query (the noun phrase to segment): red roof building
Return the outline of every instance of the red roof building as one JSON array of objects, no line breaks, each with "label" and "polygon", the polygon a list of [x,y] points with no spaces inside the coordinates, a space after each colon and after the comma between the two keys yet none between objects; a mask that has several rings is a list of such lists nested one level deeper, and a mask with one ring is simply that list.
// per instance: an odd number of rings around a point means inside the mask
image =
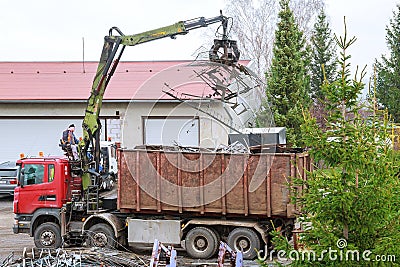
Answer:
[{"label": "red roof building", "polygon": [[[95,75],[98,62],[0,62],[0,101],[9,100],[86,100],[89,96],[93,80]],[[159,99],[163,92],[157,88],[153,88],[153,90],[140,90],[141,86],[152,77],[163,71],[167,70],[175,66],[190,64],[190,61],[162,61],[158,62],[121,62],[118,67],[105,93],[104,100],[117,100],[138,99]]]},{"label": "red roof building", "polygon": [[[197,67],[202,62],[184,61],[160,61],[158,62],[120,62],[115,73],[110,82],[104,96],[104,104],[100,113],[104,139],[111,138],[116,141],[121,141],[124,146],[129,147],[146,144],[171,144],[175,140],[183,144],[196,145],[210,147],[227,142],[227,129],[197,109],[200,102],[193,107],[179,102],[163,92],[172,89],[176,92],[185,93],[193,100],[193,95],[214,98],[210,82],[199,77],[198,72],[205,70]],[[21,151],[28,155],[37,155],[37,151],[44,151],[45,155],[57,155],[60,151],[58,144],[60,134],[70,123],[81,124],[85,112],[86,102],[89,97],[98,62],[0,62],[0,133],[0,139],[9,141],[1,147],[0,161],[16,159]],[[226,116],[226,111],[219,102],[201,102],[205,109],[217,112],[221,117]],[[212,79],[225,79],[218,71],[208,76]],[[76,134],[80,136],[83,132],[78,126]],[[241,63],[246,65],[248,60]]]},{"label": "red roof building", "polygon": [[[98,62],[0,62],[0,101],[37,100],[85,100],[89,97],[92,84],[95,75]],[[203,95],[211,93],[209,86],[202,80],[195,77],[193,69],[197,67],[190,66],[194,61],[165,61],[151,62],[147,61],[143,62],[120,62],[114,75],[112,78],[104,96],[104,100],[154,100],[162,98],[166,99],[170,98],[161,91],[168,90],[167,83],[175,83],[174,88],[185,86],[185,92],[197,95]],[[249,61],[243,61],[245,64]]]}]

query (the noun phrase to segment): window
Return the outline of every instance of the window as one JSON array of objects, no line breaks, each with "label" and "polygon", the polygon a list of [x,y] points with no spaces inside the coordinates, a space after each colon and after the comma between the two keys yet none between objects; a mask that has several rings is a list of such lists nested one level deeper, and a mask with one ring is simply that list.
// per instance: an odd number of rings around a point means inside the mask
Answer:
[{"label": "window", "polygon": [[17,175],[17,170],[15,169],[0,169],[0,177],[16,177]]},{"label": "window", "polygon": [[53,181],[54,180],[55,170],[54,164],[49,164],[48,167],[48,181],[49,183]]},{"label": "window", "polygon": [[24,185],[40,184],[44,182],[45,166],[42,164],[25,164],[24,169]]},{"label": "window", "polygon": [[178,118],[170,117],[166,118],[160,117],[149,117],[144,119],[144,144],[149,145],[157,145],[172,146],[177,144],[183,146],[199,146],[199,119],[191,117],[189,118]]}]

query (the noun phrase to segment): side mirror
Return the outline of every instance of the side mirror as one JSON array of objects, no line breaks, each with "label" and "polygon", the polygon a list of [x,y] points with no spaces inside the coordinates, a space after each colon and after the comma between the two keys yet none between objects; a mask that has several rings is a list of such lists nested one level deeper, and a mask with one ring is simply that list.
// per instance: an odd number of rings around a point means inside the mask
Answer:
[{"label": "side mirror", "polygon": [[19,186],[22,188],[24,185],[24,178],[25,170],[23,167],[20,171],[18,179]]}]

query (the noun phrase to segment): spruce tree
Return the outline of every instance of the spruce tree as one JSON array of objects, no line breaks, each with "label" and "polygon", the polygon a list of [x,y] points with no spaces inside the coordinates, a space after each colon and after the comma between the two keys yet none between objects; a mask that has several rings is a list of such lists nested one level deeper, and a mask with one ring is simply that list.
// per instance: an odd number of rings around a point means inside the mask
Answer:
[{"label": "spruce tree", "polygon": [[386,26],[386,40],[389,52],[388,57],[382,56],[380,62],[376,59],[377,81],[377,86],[376,91],[378,100],[384,107],[388,109],[390,115],[391,115],[395,122],[400,122],[400,41],[400,5],[397,5],[397,11],[393,12],[393,18],[390,19],[390,26]]},{"label": "spruce tree", "polygon": [[332,35],[329,23],[323,9],[322,8],[312,31],[311,44],[312,53],[310,70],[311,72],[310,76],[311,90],[311,97],[315,105],[322,104],[324,97],[321,88],[326,78],[329,82],[335,78],[336,68],[336,44]]},{"label": "spruce tree", "polygon": [[[373,115],[368,118],[360,116],[360,107],[358,97],[364,87],[362,80],[365,74],[364,70],[359,74],[351,75],[349,59],[352,58],[347,53],[348,48],[355,42],[356,38],[347,39],[346,30],[344,36],[336,39],[340,53],[338,78],[331,82],[325,81],[322,87],[322,93],[326,96],[327,120],[328,131],[322,130],[309,112],[305,111],[305,122],[302,126],[305,144],[311,148],[310,153],[315,162],[322,161],[325,168],[317,168],[309,174],[307,182],[299,181],[303,188],[303,195],[300,199],[302,206],[302,216],[306,232],[301,235],[300,242],[309,253],[301,254],[292,253],[292,266],[397,266],[400,255],[400,208],[399,154],[391,149],[387,129],[387,121]],[[287,243],[279,233],[275,233],[276,248],[288,249]],[[392,261],[380,262],[375,260],[382,256]]]},{"label": "spruce tree", "polygon": [[307,52],[303,35],[295,21],[294,15],[289,7],[289,0],[281,0],[280,5],[279,20],[277,29],[275,33],[275,41],[273,49],[273,57],[270,71],[267,74],[267,86],[266,93],[274,117],[275,125],[281,127],[286,127],[287,131],[287,143],[296,146],[302,146],[300,131],[300,126],[303,122],[302,109],[307,109],[310,103],[309,92],[309,78],[306,67],[308,63]]}]

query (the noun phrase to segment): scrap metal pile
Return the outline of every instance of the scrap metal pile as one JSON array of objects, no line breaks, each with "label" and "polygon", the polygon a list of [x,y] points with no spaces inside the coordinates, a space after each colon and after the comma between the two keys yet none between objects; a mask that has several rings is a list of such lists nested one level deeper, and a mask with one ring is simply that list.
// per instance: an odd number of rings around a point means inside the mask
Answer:
[{"label": "scrap metal pile", "polygon": [[[262,110],[269,109],[267,105],[262,105],[264,97],[264,90],[265,86],[262,80],[249,68],[243,65],[239,64],[226,65],[206,60],[196,60],[187,65],[180,65],[173,68],[169,68],[167,73],[154,77],[157,81],[148,81],[146,86],[154,85],[164,79],[164,93],[174,99],[184,103],[189,106],[207,115],[235,132],[240,133],[245,127],[254,127],[257,114]],[[219,102],[224,104],[225,112],[218,112],[211,106],[204,105],[205,103],[214,103]],[[271,127],[274,123],[271,117],[266,126]],[[203,101],[203,105],[197,104]],[[197,89],[194,93],[193,88]],[[192,85],[197,84],[197,87]]]},{"label": "scrap metal pile", "polygon": [[243,256],[241,251],[234,251],[225,243],[221,241],[220,244],[217,263],[213,262],[214,260],[198,262],[185,260],[181,257],[178,259],[176,250],[171,246],[167,247],[157,240],[155,240],[151,256],[139,256],[135,253],[101,248],[81,249],[39,249],[33,248],[28,251],[25,247],[21,257],[16,257],[12,251],[6,258],[0,261],[0,267],[89,267],[93,266],[110,267],[134,267],[143,266],[156,267],[163,266],[167,267],[188,266],[215,266],[222,267],[226,266],[235,267],[243,267]]},{"label": "scrap metal pile", "polygon": [[217,147],[215,148],[208,148],[194,147],[184,146],[180,145],[175,142],[174,146],[151,145],[140,145],[135,147],[135,149],[144,149],[148,151],[153,150],[160,150],[169,152],[173,151],[174,152],[181,152],[196,153],[205,152],[232,153],[251,153],[250,149],[237,141],[235,141],[235,142],[229,145],[225,145],[221,144]]},{"label": "scrap metal pile", "polygon": [[120,267],[129,266],[149,266],[149,257],[139,256],[131,252],[123,252],[114,250],[110,250],[101,248],[87,249],[40,249],[42,250],[34,249],[28,252],[25,248],[21,257],[15,257],[14,253],[9,254],[4,260],[0,261],[0,267],[12,266],[19,267],[65,267],[98,266],[116,266]]}]

